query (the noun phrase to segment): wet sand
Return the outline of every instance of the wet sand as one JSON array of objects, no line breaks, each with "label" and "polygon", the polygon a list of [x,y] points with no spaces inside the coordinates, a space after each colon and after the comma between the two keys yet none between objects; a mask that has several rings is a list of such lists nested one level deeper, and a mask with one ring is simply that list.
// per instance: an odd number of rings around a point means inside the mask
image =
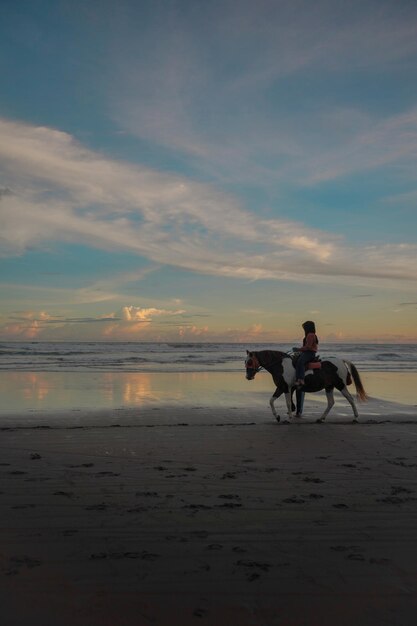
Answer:
[{"label": "wet sand", "polygon": [[0,476],[1,533],[0,562],[2,624],[9,626],[62,626],[233,625],[353,625],[414,624],[417,611],[417,409],[373,400],[362,411],[360,424],[350,424],[351,414],[344,404],[337,404],[326,425],[314,423],[324,405],[310,399],[307,417],[290,425],[274,423],[265,407],[165,407],[143,410],[139,424],[134,410],[48,416],[2,418],[0,425],[1,449]]}]

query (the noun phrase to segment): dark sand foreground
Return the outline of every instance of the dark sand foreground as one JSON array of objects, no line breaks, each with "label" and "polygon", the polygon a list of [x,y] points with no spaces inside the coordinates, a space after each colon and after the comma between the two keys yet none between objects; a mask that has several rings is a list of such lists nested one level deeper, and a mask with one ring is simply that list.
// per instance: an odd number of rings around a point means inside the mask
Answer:
[{"label": "dark sand foreground", "polygon": [[328,423],[316,426],[317,406],[306,420],[293,425],[274,425],[266,410],[198,409],[150,411],[135,425],[135,416],[82,417],[36,422],[2,422],[0,472],[1,538],[0,555],[1,623],[7,626],[62,626],[235,625],[243,626],[414,625],[417,619],[417,415],[386,413],[377,417],[371,407],[356,426],[335,411]]}]

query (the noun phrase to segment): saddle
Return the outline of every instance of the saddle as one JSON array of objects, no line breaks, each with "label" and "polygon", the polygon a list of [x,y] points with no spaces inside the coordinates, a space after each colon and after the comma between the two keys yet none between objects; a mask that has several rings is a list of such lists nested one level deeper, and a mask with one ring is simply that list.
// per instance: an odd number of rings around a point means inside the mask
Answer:
[{"label": "saddle", "polygon": [[[307,373],[307,370],[316,370],[321,369],[322,363],[320,358],[318,355],[313,358],[313,360],[306,364],[305,369]],[[295,368],[298,359],[301,353],[299,352],[292,357],[293,364]]]},{"label": "saddle", "polygon": [[320,359],[317,356],[313,361],[309,362],[306,366],[306,370],[312,369],[311,370],[321,369],[322,364]]}]

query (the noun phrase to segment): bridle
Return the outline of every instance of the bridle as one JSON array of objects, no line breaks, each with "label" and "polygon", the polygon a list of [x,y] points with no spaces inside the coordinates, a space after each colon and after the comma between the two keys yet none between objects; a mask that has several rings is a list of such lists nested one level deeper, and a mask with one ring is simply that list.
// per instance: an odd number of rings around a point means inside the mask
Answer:
[{"label": "bridle", "polygon": [[249,369],[253,370],[253,374],[252,378],[254,377],[256,373],[260,371],[261,367],[257,358],[253,353],[252,355],[248,355],[245,361],[245,365],[247,369]]}]

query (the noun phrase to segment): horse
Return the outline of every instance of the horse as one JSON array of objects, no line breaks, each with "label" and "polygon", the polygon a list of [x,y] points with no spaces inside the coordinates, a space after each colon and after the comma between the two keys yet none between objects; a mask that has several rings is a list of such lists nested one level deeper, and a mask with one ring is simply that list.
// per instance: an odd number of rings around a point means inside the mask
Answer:
[{"label": "horse", "polygon": [[[304,385],[301,389],[306,392],[315,392],[325,389],[327,400],[327,406],[321,417],[317,419],[317,423],[323,423],[334,404],[334,388],[338,389],[351,405],[354,416],[353,423],[358,422],[358,413],[354,399],[347,389],[347,385],[351,384],[353,379],[359,401],[366,401],[367,396],[357,369],[354,364],[349,361],[334,357],[330,357],[307,365]],[[292,401],[292,394],[295,388],[295,366],[290,355],[281,351],[265,350],[255,352],[246,350],[247,356],[245,362],[247,380],[253,380],[257,372],[262,368],[270,373],[277,388],[270,399],[270,407],[278,423],[280,418],[275,409],[274,404],[278,397],[285,393],[288,416],[291,421],[293,417],[294,405]]]}]

